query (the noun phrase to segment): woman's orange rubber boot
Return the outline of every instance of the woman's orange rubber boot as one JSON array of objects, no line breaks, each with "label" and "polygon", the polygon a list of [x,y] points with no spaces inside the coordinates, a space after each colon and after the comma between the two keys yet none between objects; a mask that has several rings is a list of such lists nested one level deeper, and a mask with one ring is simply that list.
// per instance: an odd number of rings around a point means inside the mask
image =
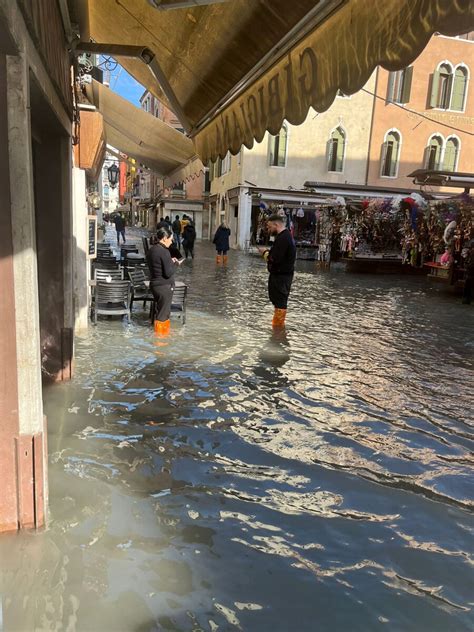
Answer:
[{"label": "woman's orange rubber boot", "polygon": [[164,321],[155,320],[154,323],[154,332],[159,335],[163,337],[169,335],[170,331],[170,320]]},{"label": "woman's orange rubber boot", "polygon": [[216,264],[218,265],[222,263],[222,257],[221,255],[217,255],[216,258]]},{"label": "woman's orange rubber boot", "polygon": [[227,265],[228,261],[228,257],[229,256],[225,255],[223,257],[223,265]]}]

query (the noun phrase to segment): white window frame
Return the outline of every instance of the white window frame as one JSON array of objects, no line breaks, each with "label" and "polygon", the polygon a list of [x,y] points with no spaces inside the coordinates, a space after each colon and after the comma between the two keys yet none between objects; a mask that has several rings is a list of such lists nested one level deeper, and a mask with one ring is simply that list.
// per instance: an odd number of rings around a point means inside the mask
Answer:
[{"label": "white window frame", "polygon": [[399,136],[399,150],[396,163],[396,171],[394,176],[384,175],[383,174],[384,160],[381,160],[380,169],[380,177],[386,179],[397,179],[399,175],[399,169],[402,150],[403,137],[402,134],[398,128],[391,128],[385,133],[383,142],[382,146],[384,146],[387,141],[387,138],[390,133],[397,133]]},{"label": "white window frame", "polygon": [[347,131],[344,125],[341,123],[331,129],[329,136],[329,142],[332,138],[332,134],[338,129],[342,131],[344,135],[344,147],[342,165],[342,171],[334,171],[327,169],[327,173],[338,174],[344,174],[345,171],[346,157],[348,141],[348,136]]},{"label": "white window frame", "polygon": [[[277,135],[268,134],[268,142],[267,159],[267,163],[270,168],[283,169],[287,167],[288,161],[289,146],[290,130],[288,125],[285,121]],[[285,165],[276,165],[270,164],[271,149],[270,144],[276,136],[278,136],[282,128],[286,128],[286,142],[285,161]]]}]

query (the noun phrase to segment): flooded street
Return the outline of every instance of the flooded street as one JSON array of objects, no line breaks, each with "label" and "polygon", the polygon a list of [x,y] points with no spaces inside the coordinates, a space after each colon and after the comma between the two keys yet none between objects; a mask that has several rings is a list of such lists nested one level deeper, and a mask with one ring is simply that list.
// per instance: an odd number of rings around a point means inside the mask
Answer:
[{"label": "flooded street", "polygon": [[271,309],[266,296],[267,273],[260,259],[232,252],[228,268],[216,268],[211,246],[199,245],[195,262],[185,262],[177,277],[190,285],[186,327],[175,321],[168,341],[156,339],[142,306],[136,305],[132,323],[103,319],[77,342],[75,380],[47,389],[45,394],[49,431],[51,521],[47,531],[0,538],[0,616],[4,630],[152,631],[370,631],[460,631],[473,629],[473,406],[474,309],[428,285],[425,279],[348,275],[339,270],[314,274],[314,263],[300,263],[291,298],[286,333],[271,334]]}]

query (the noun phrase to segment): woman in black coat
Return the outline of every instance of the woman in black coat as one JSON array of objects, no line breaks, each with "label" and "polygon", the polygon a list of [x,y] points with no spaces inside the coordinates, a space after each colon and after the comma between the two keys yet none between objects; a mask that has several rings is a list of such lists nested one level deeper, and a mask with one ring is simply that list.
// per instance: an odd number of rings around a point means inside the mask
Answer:
[{"label": "woman in black coat", "polygon": [[229,243],[229,238],[231,234],[230,230],[224,221],[219,227],[216,232],[213,241],[216,247],[217,255],[216,259],[216,263],[222,263],[226,264],[228,259],[227,254],[230,248]]},{"label": "woman in black coat", "polygon": [[155,311],[155,332],[164,335],[168,335],[170,328],[170,318],[171,308],[174,286],[175,264],[177,260],[171,256],[169,249],[173,240],[173,235],[171,230],[165,226],[157,230],[157,243],[150,248],[147,257],[148,264],[150,271],[150,288],[155,299],[156,306]]},{"label": "woman in black coat", "polygon": [[185,254],[186,260],[189,254],[194,259],[194,247],[196,236],[196,231],[193,223],[190,221],[185,227],[182,234],[182,242]]}]

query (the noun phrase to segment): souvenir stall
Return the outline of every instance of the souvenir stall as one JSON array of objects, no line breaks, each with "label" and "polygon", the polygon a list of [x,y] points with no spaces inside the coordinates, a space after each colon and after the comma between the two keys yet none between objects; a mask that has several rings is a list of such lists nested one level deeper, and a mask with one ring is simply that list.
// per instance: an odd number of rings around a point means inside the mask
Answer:
[{"label": "souvenir stall", "polygon": [[404,214],[404,219],[402,241],[402,258],[405,265],[412,267],[423,267],[429,271],[429,278],[456,287],[462,287],[464,276],[464,263],[466,246],[474,236],[473,218],[474,214],[474,197],[464,194],[457,197],[440,201],[430,201],[424,208],[420,208],[410,203],[410,199],[402,201],[401,208]]},{"label": "souvenir stall", "polygon": [[341,226],[340,235],[340,250],[342,259],[347,265],[346,270],[352,272],[393,273],[415,272],[416,268],[404,269],[403,264],[401,241],[405,218],[405,213],[402,207],[404,198],[410,200],[414,208],[422,208],[427,204],[420,194],[415,193],[409,198],[398,196],[391,198],[376,198],[347,206],[345,223]]},{"label": "souvenir stall", "polygon": [[317,261],[323,267],[329,266],[334,249],[334,230],[338,233],[341,222],[341,212],[345,207],[344,198],[330,198],[308,204],[287,203],[283,204],[267,204],[261,201],[257,210],[254,206],[252,216],[252,237],[256,245],[266,245],[272,240],[267,231],[267,219],[272,213],[277,213],[285,217],[287,226],[294,238],[297,249],[297,259],[302,260],[308,260]]}]

